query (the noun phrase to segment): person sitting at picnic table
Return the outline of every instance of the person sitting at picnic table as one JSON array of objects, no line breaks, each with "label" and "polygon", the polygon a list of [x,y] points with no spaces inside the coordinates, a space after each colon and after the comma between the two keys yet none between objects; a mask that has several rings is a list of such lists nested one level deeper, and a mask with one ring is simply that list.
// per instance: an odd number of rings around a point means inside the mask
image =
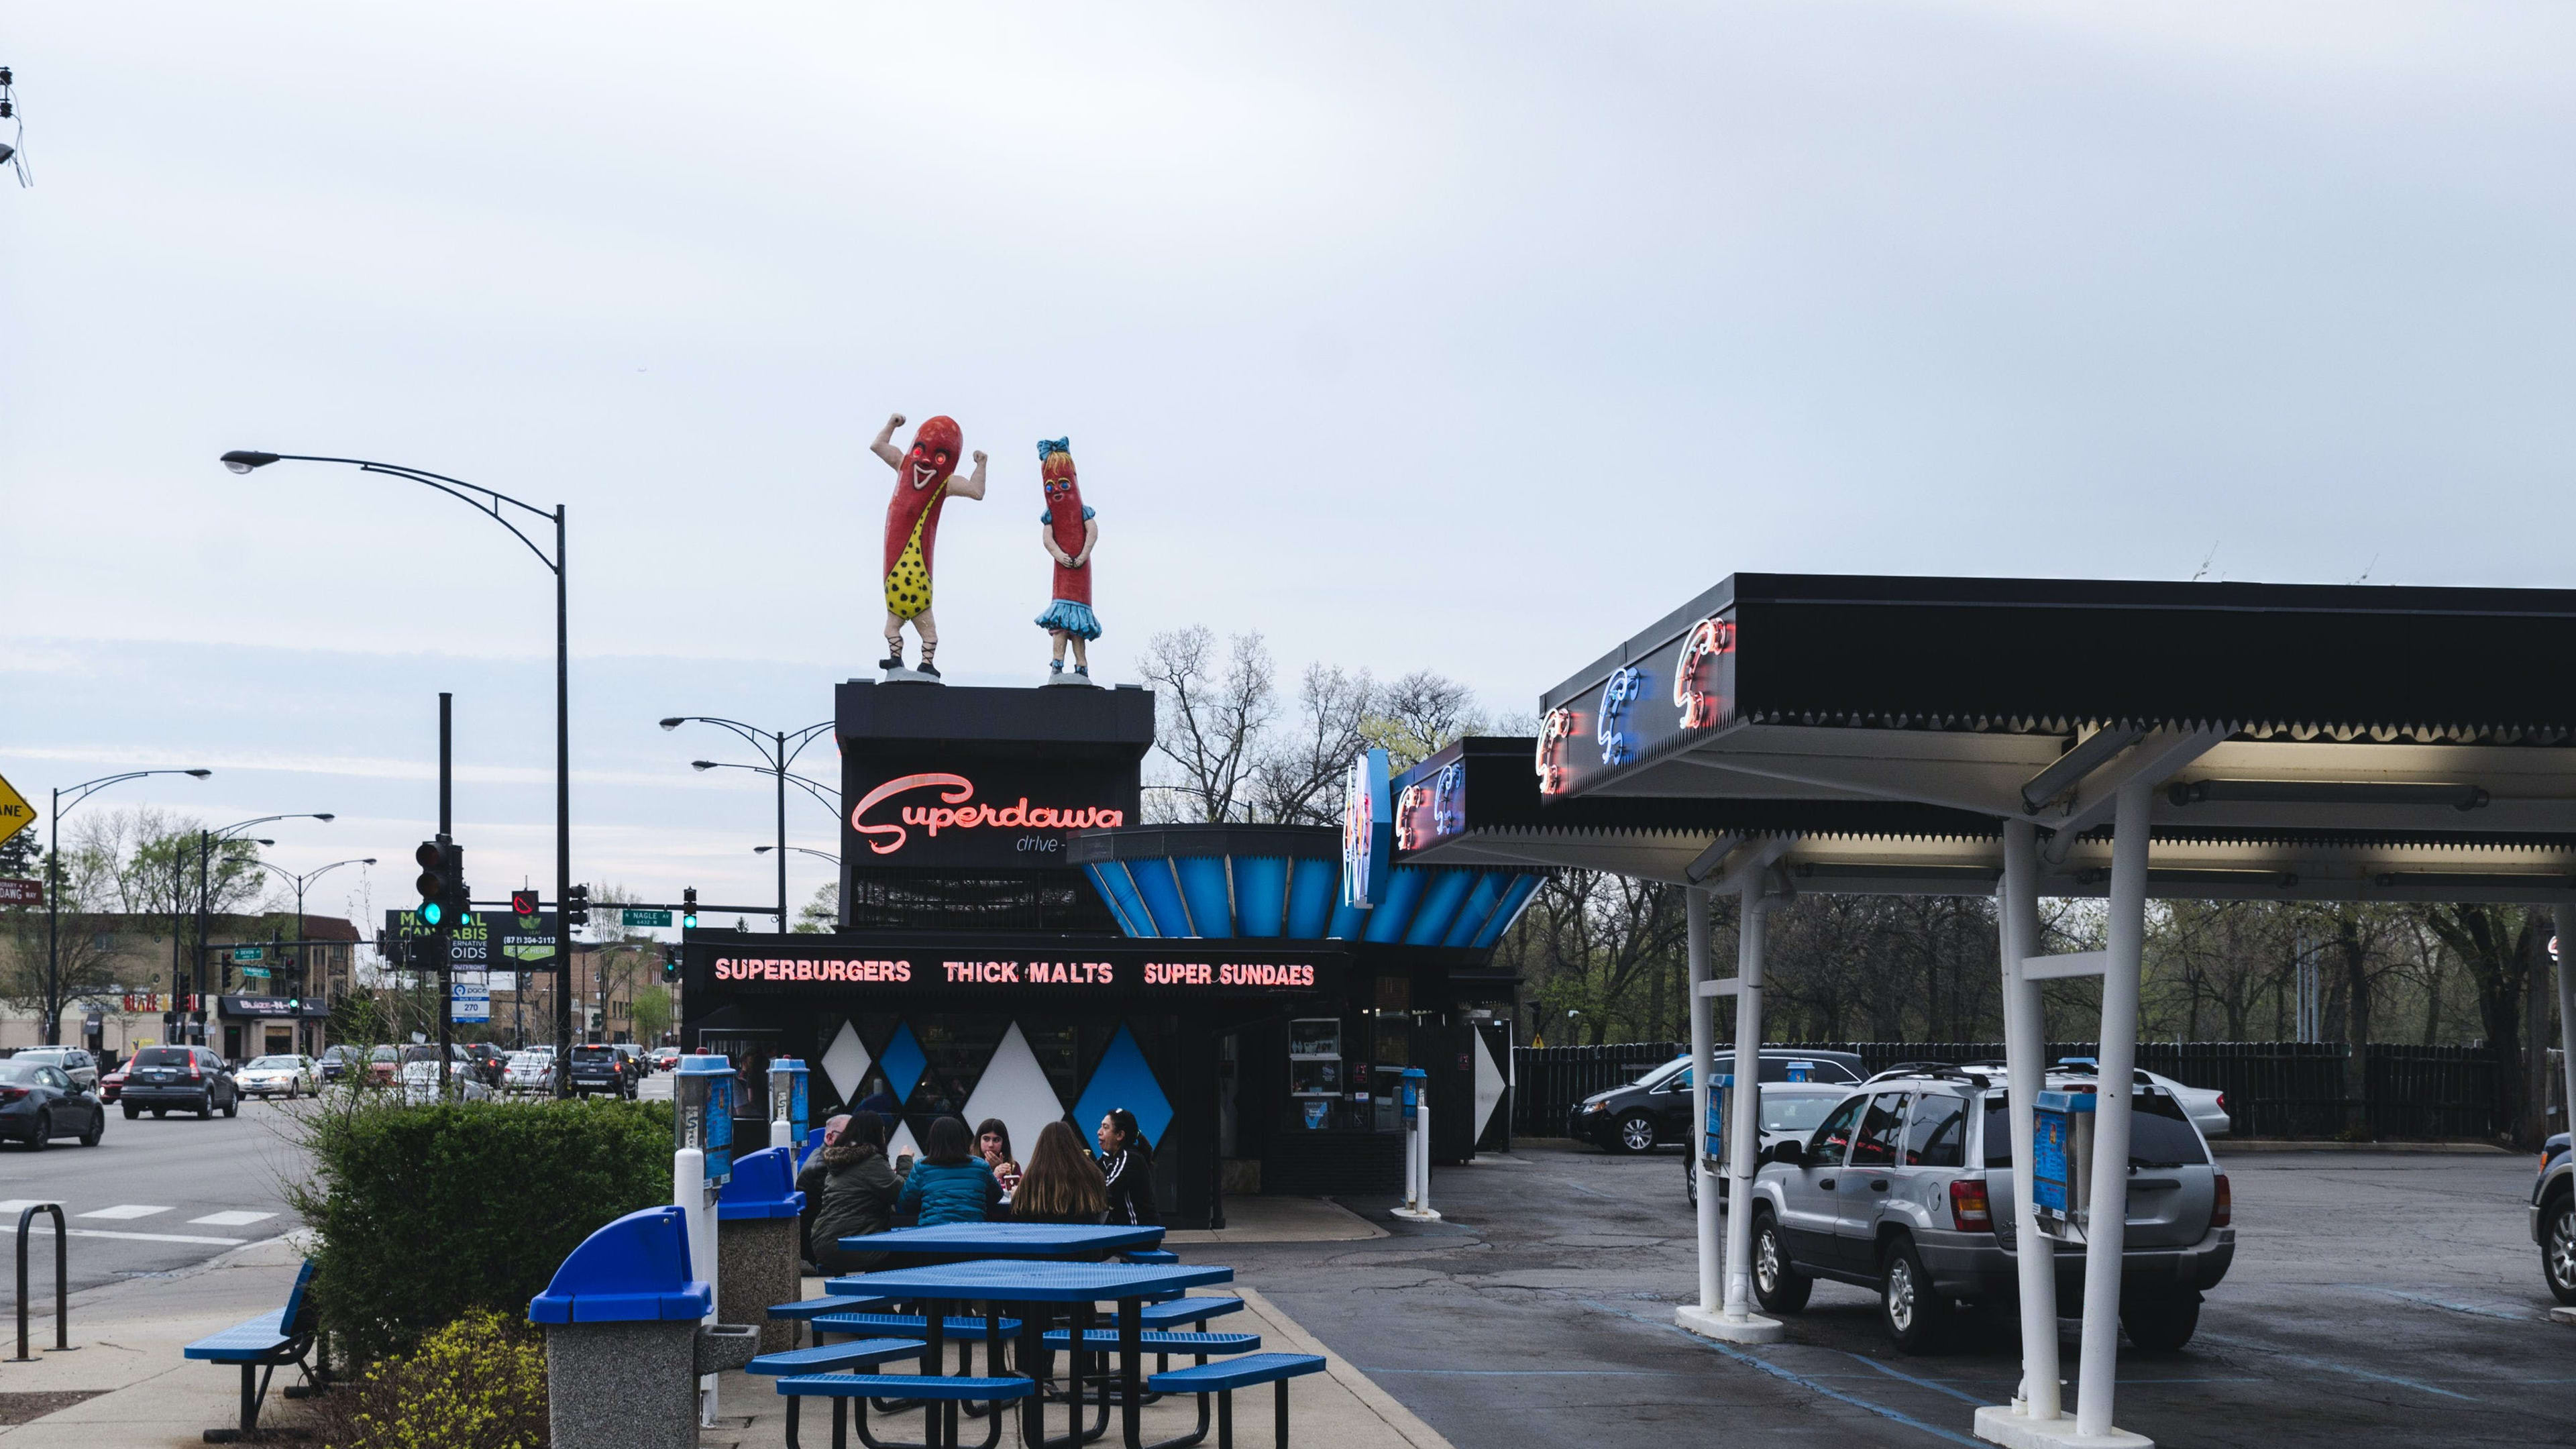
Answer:
[{"label": "person sitting at picnic table", "polygon": [[1100,1163],[1106,1183],[1107,1209],[1104,1220],[1109,1224],[1128,1226],[1159,1225],[1160,1221],[1152,1184],[1150,1148],[1143,1138],[1138,1121],[1130,1110],[1119,1108],[1106,1113],[1097,1130]]},{"label": "person sitting at picnic table", "polygon": [[1010,1216],[1013,1221],[1073,1225],[1099,1225],[1107,1208],[1106,1184],[1100,1169],[1083,1150],[1073,1127],[1061,1121],[1048,1123],[1039,1134],[1029,1162],[1010,1201]]},{"label": "person sitting at picnic table", "polygon": [[[893,1226],[894,1207],[902,1186],[884,1154],[885,1138],[883,1122],[872,1113],[855,1113],[827,1124],[827,1145],[816,1154],[815,1164],[822,1172],[822,1206],[815,1219],[811,1239],[813,1261],[826,1273],[861,1273],[884,1265],[889,1255],[882,1251],[844,1249],[841,1239],[885,1233]],[[837,1138],[828,1137],[836,1123],[839,1129]]]},{"label": "person sitting at picnic table", "polygon": [[1009,1201],[1022,1176],[1022,1166],[1013,1159],[1008,1126],[998,1118],[986,1118],[977,1129],[977,1152],[991,1168],[1001,1188],[1004,1202]]},{"label": "person sitting at picnic table", "polygon": [[838,1142],[850,1119],[847,1113],[832,1116],[824,1123],[821,1143],[805,1160],[796,1177],[795,1186],[805,1199],[800,1213],[799,1234],[800,1255],[810,1272],[814,1271],[813,1227],[822,1209],[829,1169],[821,1162],[821,1152]]},{"label": "person sitting at picnic table", "polygon": [[1001,1201],[1001,1189],[989,1165],[972,1151],[973,1140],[963,1119],[945,1115],[932,1122],[922,1158],[906,1174],[896,1208],[898,1214],[913,1214],[921,1227],[986,1221]]}]

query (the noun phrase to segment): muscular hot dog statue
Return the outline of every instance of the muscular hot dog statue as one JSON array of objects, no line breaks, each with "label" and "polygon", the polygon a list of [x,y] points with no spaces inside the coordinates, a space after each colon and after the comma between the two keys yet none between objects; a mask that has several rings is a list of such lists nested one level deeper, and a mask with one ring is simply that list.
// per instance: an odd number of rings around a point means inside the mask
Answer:
[{"label": "muscular hot dog statue", "polygon": [[944,502],[949,495],[981,501],[986,490],[986,456],[980,449],[971,455],[973,470],[965,481],[952,476],[962,448],[962,430],[954,420],[943,415],[926,419],[917,429],[909,451],[897,451],[892,438],[906,420],[900,412],[891,416],[870,449],[898,472],[896,486],[887,509],[883,550],[886,656],[879,666],[886,670],[904,669],[902,624],[911,622],[922,646],[919,673],[935,681],[940,677],[933,661],[937,646],[932,587],[938,521]]}]

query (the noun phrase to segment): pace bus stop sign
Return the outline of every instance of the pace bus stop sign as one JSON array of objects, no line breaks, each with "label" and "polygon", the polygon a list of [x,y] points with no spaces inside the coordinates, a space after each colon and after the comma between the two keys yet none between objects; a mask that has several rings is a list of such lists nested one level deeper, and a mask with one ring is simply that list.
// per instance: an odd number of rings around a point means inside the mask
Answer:
[{"label": "pace bus stop sign", "polygon": [[4,777],[0,777],[0,842],[4,842],[35,822],[36,814],[31,804]]}]

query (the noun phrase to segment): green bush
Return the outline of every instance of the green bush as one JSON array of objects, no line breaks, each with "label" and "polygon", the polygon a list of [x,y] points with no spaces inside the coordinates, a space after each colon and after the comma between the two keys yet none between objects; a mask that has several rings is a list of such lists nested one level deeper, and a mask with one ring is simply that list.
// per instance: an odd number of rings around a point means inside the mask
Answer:
[{"label": "green bush", "polygon": [[670,1199],[671,1104],[606,1101],[479,1102],[400,1106],[381,1094],[355,1092],[336,1096],[303,1119],[312,1176],[289,1187],[289,1199],[314,1231],[315,1293],[322,1324],[352,1361],[363,1363],[408,1350],[433,1331],[480,1309],[520,1321],[566,1255],[591,1232],[620,1215]]},{"label": "green bush", "polygon": [[476,1311],[426,1336],[412,1354],[375,1363],[359,1381],[322,1400],[317,1413],[319,1436],[326,1449],[545,1449],[550,1440],[544,1342],[539,1332],[500,1313]]}]

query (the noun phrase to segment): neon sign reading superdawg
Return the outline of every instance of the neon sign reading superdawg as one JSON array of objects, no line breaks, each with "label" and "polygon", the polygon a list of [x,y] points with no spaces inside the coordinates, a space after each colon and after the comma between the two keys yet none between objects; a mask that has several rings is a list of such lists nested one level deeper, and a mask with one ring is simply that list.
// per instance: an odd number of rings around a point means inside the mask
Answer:
[{"label": "neon sign reading superdawg", "polygon": [[[870,852],[882,855],[900,851],[910,840],[910,827],[919,827],[935,838],[942,830],[987,828],[1063,831],[1118,827],[1124,825],[1124,812],[1117,808],[1032,806],[1026,796],[1007,806],[972,802],[975,786],[965,776],[928,771],[888,780],[866,793],[851,810],[849,820],[852,830],[868,838]],[[899,822],[880,820],[871,824],[866,818],[871,810],[907,790],[938,788],[940,804],[907,804],[899,807]]]}]

